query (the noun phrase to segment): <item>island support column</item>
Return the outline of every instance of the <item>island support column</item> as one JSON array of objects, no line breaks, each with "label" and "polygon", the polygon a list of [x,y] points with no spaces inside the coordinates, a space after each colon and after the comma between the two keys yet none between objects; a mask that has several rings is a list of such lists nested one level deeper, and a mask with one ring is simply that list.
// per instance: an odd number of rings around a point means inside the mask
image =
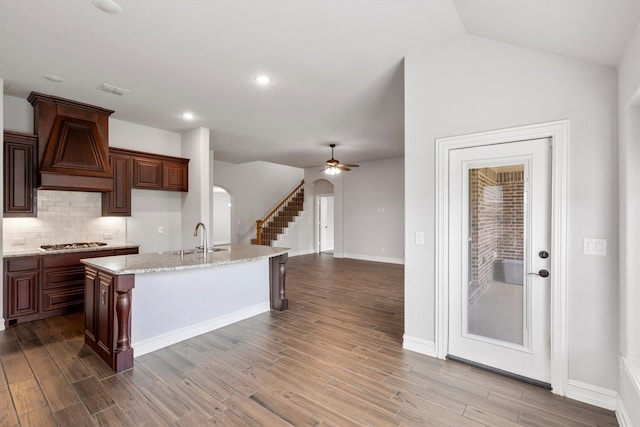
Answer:
[{"label": "island support column", "polygon": [[131,293],[135,283],[135,275],[115,275],[89,267],[85,267],[85,343],[97,353],[115,372],[120,372],[133,367],[133,349],[131,345]]},{"label": "island support column", "polygon": [[272,312],[282,312],[288,310],[288,300],[286,297],[285,285],[286,271],[286,263],[288,259],[288,254],[284,252],[284,254],[270,258],[270,307]]}]

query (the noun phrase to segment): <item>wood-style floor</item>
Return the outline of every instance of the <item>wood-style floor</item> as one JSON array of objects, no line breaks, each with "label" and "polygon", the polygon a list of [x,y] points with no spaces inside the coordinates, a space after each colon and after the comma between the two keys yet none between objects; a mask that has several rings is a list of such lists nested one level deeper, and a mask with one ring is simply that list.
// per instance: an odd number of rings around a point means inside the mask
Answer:
[{"label": "wood-style floor", "polygon": [[438,360],[401,349],[403,322],[403,266],[331,258],[330,254],[289,258],[287,284],[289,311],[282,314],[266,313],[138,358],[133,369],[115,376],[83,343],[81,313],[22,324],[0,332],[0,426],[166,426],[204,426],[208,425],[243,426],[393,426],[404,425],[577,426],[617,425],[614,413],[557,396],[550,392],[450,361]]}]

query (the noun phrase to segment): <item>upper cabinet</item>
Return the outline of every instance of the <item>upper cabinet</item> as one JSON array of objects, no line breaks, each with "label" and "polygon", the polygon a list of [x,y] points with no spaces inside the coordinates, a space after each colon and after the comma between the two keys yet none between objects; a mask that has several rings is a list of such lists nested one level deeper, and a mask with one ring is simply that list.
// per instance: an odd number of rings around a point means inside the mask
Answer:
[{"label": "upper cabinet", "polygon": [[131,202],[132,168],[131,166],[132,162],[130,156],[126,154],[119,153],[113,149],[110,152],[110,163],[113,173],[113,190],[111,191],[102,193],[102,216],[131,216]]},{"label": "upper cabinet", "polygon": [[37,157],[37,139],[36,135],[30,135],[8,131],[4,131],[4,205],[3,209],[4,217],[37,217],[36,191],[35,186]]},{"label": "upper cabinet", "polygon": [[131,188],[157,190],[188,192],[188,167],[189,159],[142,152],[117,148],[110,148],[110,160],[114,179],[112,191],[103,194],[102,216],[131,216]]},{"label": "upper cabinet", "polygon": [[133,167],[133,187],[141,189],[150,189],[188,192],[188,159],[158,155],[146,153],[137,153],[132,155]]},{"label": "upper cabinet", "polygon": [[109,191],[114,183],[109,161],[108,132],[108,120],[113,111],[63,98],[32,92],[28,98],[34,109],[34,121],[38,142],[38,188],[57,190],[94,191]]}]

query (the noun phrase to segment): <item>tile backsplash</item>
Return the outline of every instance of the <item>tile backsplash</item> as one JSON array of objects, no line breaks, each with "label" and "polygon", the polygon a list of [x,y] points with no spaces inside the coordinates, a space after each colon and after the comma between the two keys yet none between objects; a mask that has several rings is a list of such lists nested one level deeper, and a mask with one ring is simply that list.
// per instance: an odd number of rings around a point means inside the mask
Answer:
[{"label": "tile backsplash", "polygon": [[101,193],[68,191],[38,190],[38,218],[3,218],[3,251],[36,248],[44,244],[51,244],[77,242],[102,241],[108,243],[126,243],[126,219],[121,217],[101,217]]}]

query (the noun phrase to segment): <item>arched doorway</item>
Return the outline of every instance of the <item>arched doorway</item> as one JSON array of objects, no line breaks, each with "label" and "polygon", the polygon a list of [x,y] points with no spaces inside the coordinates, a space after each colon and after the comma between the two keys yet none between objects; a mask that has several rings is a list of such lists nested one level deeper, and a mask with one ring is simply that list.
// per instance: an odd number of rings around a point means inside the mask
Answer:
[{"label": "arched doorway", "polygon": [[314,182],[316,229],[316,237],[315,248],[318,253],[322,253],[333,254],[334,248],[334,205],[333,184],[325,179],[320,179]]},{"label": "arched doorway", "polygon": [[213,186],[213,195],[212,199],[213,209],[213,228],[212,232],[213,240],[213,245],[222,245],[231,243],[232,227],[232,205],[231,196],[224,188],[217,186]]}]

